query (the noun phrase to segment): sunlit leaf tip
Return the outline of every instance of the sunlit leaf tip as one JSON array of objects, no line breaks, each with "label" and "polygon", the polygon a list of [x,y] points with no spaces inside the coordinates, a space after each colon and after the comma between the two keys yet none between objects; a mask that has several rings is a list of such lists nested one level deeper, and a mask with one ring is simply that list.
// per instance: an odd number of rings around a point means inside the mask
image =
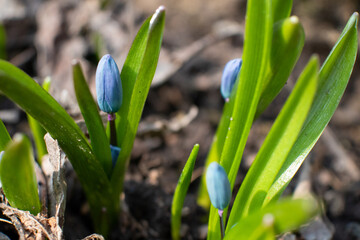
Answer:
[{"label": "sunlit leaf tip", "polygon": [[163,17],[165,13],[165,9],[167,9],[163,6],[160,6],[155,12],[152,17],[150,21],[150,30],[151,30],[158,24],[159,20],[159,19]]}]

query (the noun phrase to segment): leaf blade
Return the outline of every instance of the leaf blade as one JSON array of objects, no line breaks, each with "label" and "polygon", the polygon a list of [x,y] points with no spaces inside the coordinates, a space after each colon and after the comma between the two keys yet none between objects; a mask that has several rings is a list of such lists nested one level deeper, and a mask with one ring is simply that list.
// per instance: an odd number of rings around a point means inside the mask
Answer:
[{"label": "leaf blade", "polygon": [[171,232],[173,240],[179,240],[180,238],[181,217],[181,213],[183,205],[188,188],[190,184],[192,174],[199,149],[199,145],[197,143],[193,148],[191,153],[182,172],[177,185],[176,188],[173,199],[171,211]]},{"label": "leaf blade", "polygon": [[147,45],[149,30],[149,26],[151,17],[148,17],[144,22],[140,28],[133,42],[126,59],[120,74],[120,77],[122,81],[123,93],[123,101],[122,106],[116,114],[116,118],[117,140],[118,144],[120,144],[125,135],[126,131],[127,125],[126,121],[128,116],[132,94],[137,77],[139,73],[142,61],[143,60]]},{"label": "leaf blade", "polygon": [[122,192],[123,179],[126,168],[128,164],[137,129],[145,102],[156,68],[161,46],[165,20],[165,12],[163,8],[162,11],[153,15],[159,19],[152,26],[149,21],[149,29],[145,52],[138,72],[129,104],[129,108],[128,115],[126,117],[121,116],[121,120],[124,124],[123,128],[125,128],[125,136],[121,139],[117,141],[121,143],[121,151],[111,179],[112,186],[115,191]]},{"label": "leaf blade", "polygon": [[5,59],[7,58],[6,47],[6,40],[7,42],[6,37],[7,39],[6,34],[6,33],[4,25],[0,22],[0,59]]},{"label": "leaf blade", "polygon": [[79,62],[77,61],[73,63],[73,82],[76,96],[80,109],[85,121],[90,136],[91,144],[93,150],[96,157],[100,162],[104,170],[109,177],[111,174],[112,163],[111,158],[110,145],[106,135],[104,127],[96,104],[94,100],[84,76]]},{"label": "leaf blade", "polygon": [[293,2],[293,0],[285,0],[287,1],[279,0],[272,0],[272,3],[273,21],[275,23],[278,21],[282,20],[290,16]]},{"label": "leaf blade", "polygon": [[34,160],[30,141],[23,135],[15,135],[14,140],[6,149],[0,163],[0,178],[5,195],[12,207],[15,207],[22,210],[29,211],[34,215],[36,215],[41,211],[41,206],[37,187],[37,183],[34,166]]},{"label": "leaf blade", "polygon": [[279,93],[287,81],[302,51],[304,44],[305,35],[301,24],[296,16],[290,17],[274,24],[274,32],[272,42],[272,47],[271,51],[270,62],[265,75],[264,85],[255,116],[256,119],[263,112]]},{"label": "leaf blade", "polygon": [[262,209],[260,209],[247,217],[243,219],[239,219],[234,227],[229,230],[225,235],[224,240],[230,239],[234,239],[245,240],[250,236],[258,231],[262,231],[265,233],[267,228],[263,224],[265,215],[272,216],[274,220],[272,229],[276,235],[297,228],[303,224],[316,215],[319,209],[315,201],[308,199],[300,199],[292,200],[288,199],[275,204],[270,205]]},{"label": "leaf blade", "polygon": [[[30,128],[33,135],[33,137],[35,144],[38,160],[40,167],[42,161],[42,157],[47,154],[46,143],[45,145],[44,137],[46,133],[46,132],[38,122],[28,114],[27,113],[28,123]],[[51,81],[50,77],[46,77],[44,81],[42,86],[48,93],[49,91]]]},{"label": "leaf blade", "polygon": [[349,20],[340,37],[322,66],[319,75],[319,85],[314,102],[303,128],[297,140],[284,165],[269,191],[268,196],[269,201],[277,199],[295,174],[308,154],[319,138],[335,111],[344,92],[350,77],[356,58],[358,45],[357,40],[358,36],[357,31],[358,13],[354,13]]},{"label": "leaf blade", "polygon": [[4,150],[7,145],[11,140],[11,138],[3,122],[0,119],[0,152]]}]

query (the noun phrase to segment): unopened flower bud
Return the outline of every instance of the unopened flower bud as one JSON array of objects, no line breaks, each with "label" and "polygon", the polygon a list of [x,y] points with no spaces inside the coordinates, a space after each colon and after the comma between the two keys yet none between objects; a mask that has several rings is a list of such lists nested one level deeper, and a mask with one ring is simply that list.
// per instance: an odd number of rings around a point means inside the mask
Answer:
[{"label": "unopened flower bud", "polygon": [[234,59],[229,61],[225,66],[222,77],[221,82],[221,93],[223,97],[226,101],[228,101],[231,94],[231,92],[234,86],[239,73],[240,73],[241,68],[242,64],[242,61],[239,57],[238,59]]},{"label": "unopened flower bud", "polygon": [[117,112],[120,108],[122,104],[122,86],[121,82],[120,75],[117,65],[113,58],[108,54],[102,57],[97,67],[96,74],[96,87],[97,99],[99,107],[103,112],[109,113],[113,113]]},{"label": "unopened flower bud", "polygon": [[216,162],[212,162],[208,167],[206,174],[206,180],[207,188],[210,199],[211,202],[214,207],[221,210],[225,209],[228,205],[231,199],[231,192],[230,183],[228,179],[227,175],[223,167],[221,166]]}]

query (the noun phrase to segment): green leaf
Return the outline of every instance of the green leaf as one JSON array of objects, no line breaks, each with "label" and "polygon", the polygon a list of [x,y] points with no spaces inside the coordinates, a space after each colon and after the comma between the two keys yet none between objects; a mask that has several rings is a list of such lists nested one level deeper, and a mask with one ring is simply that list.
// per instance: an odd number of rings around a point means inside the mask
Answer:
[{"label": "green leaf", "polygon": [[36,120],[29,115],[27,115],[29,127],[30,127],[34,139],[37,155],[37,159],[40,166],[41,164],[41,160],[43,156],[47,154],[47,152],[46,145],[44,140],[44,136],[46,133],[46,132]]},{"label": "green leaf", "polygon": [[[133,144],[142,112],[156,68],[160,51],[165,21],[165,12],[163,7],[160,7],[148,23],[148,19],[140,30],[133,44],[137,44],[131,48],[129,54],[130,59],[126,61],[121,74],[121,78],[123,83],[130,81],[129,85],[125,84],[123,85],[124,93],[123,105],[120,111],[120,120],[117,125],[118,137],[118,143],[120,144],[121,150],[120,154],[111,179],[112,186],[115,191],[121,192],[122,190],[124,174],[128,164]],[[138,55],[133,52],[139,47],[139,52],[143,52],[143,54],[139,53]],[[131,92],[132,91],[131,96],[125,95],[125,92]],[[128,108],[127,112],[124,114],[122,108]],[[148,30],[143,29],[147,26]]]},{"label": "green leaf", "polygon": [[37,215],[41,211],[41,206],[38,194],[37,183],[34,166],[34,159],[30,141],[23,135],[15,135],[13,140],[7,147],[0,163],[0,177],[4,193],[11,206],[26,211],[30,211],[33,215]]},{"label": "green leaf", "polygon": [[112,164],[110,148],[110,145],[105,132],[104,126],[101,119],[95,100],[94,100],[84,76],[79,62],[77,61],[73,63],[73,80],[76,97],[82,114],[84,118],[90,136],[91,144],[92,148],[96,157],[100,162],[103,168],[109,177],[111,176]]},{"label": "green leaf", "polygon": [[[38,122],[28,114],[27,113],[28,122],[33,135],[34,140],[37,153],[38,161],[38,162],[41,167],[42,157],[47,154],[47,150],[46,145],[44,139],[46,132]],[[48,92],[50,87],[51,81],[50,77],[46,77],[42,85],[43,89],[47,91]]]},{"label": "green leaf", "polygon": [[44,79],[42,86],[42,87],[45,91],[49,92],[51,84],[51,78],[52,77],[48,76]]},{"label": "green leaf", "polygon": [[[263,223],[259,225],[250,236],[248,236],[247,240],[275,240],[276,238],[274,231],[273,226],[267,226]],[[263,217],[266,218],[267,218],[267,216],[271,219],[272,215],[268,215],[266,216]]]},{"label": "green leaf", "polygon": [[7,145],[11,140],[11,138],[3,122],[0,119],[0,152],[4,150]]},{"label": "green leaf", "polygon": [[114,220],[118,211],[118,201],[116,201],[110,186],[109,180],[100,163],[96,158],[87,140],[79,128],[74,121],[66,112],[47,92],[25,73],[16,67],[6,61],[0,60],[0,91],[17,104],[41,124],[46,131],[50,133],[53,138],[57,140],[60,146],[69,159],[86,193],[97,232],[106,233],[111,226],[110,222]]},{"label": "green leaf", "polygon": [[142,25],[138,32],[130,49],[120,75],[122,81],[123,93],[123,102],[121,107],[116,117],[117,141],[119,145],[126,134],[126,120],[128,113],[129,115],[131,98],[133,93],[134,87],[144,56],[147,47],[147,43],[149,32],[149,25],[151,17],[149,17]]},{"label": "green leaf", "polygon": [[299,136],[277,177],[267,195],[267,202],[278,198],[297,171],[306,157],[317,141],[333,115],[338,105],[346,87],[353,69],[357,53],[358,43],[357,29],[358,13],[354,13],[348,22],[337,42],[321,68],[319,75],[319,82],[318,89],[315,96],[314,102],[311,108],[308,116]]},{"label": "green leaf", "polygon": [[6,49],[6,32],[4,27],[2,23],[0,21],[0,59],[5,59],[7,58]]},{"label": "green leaf", "polygon": [[265,74],[264,85],[260,100],[257,109],[255,118],[257,118],[268,106],[278,94],[287,81],[301,53],[304,43],[304,31],[301,24],[296,16],[290,17],[274,24],[274,30],[270,60],[270,63]]},{"label": "green leaf", "polygon": [[[233,239],[241,240],[256,239],[264,239],[262,238],[255,238],[256,235],[260,236],[268,231],[272,223],[265,223],[273,220],[272,229],[276,235],[298,228],[317,214],[319,209],[315,201],[308,199],[298,199],[296,200],[284,200],[275,204],[270,205],[262,209],[260,209],[252,214],[242,219],[238,219],[235,224],[225,235],[224,240]],[[250,239],[249,236],[253,236]],[[270,226],[265,226],[269,224]]]},{"label": "green leaf", "polygon": [[272,8],[273,22],[275,23],[279,21],[289,17],[290,16],[293,2],[293,0],[272,0],[271,2]]},{"label": "green leaf", "polygon": [[[221,164],[228,174],[232,189],[234,184],[241,160],[246,141],[252,124],[262,89],[264,76],[270,54],[271,41],[272,37],[272,25],[271,6],[270,1],[264,0],[257,1],[253,0],[248,0],[247,7],[243,59],[243,63],[241,71],[237,81],[238,85],[236,90],[230,97],[230,103],[234,99],[233,114],[228,118],[230,122],[225,142],[221,156]],[[208,239],[220,239],[219,223],[217,215],[217,210],[213,207],[211,207],[209,223]]]},{"label": "green leaf", "polygon": [[102,36],[99,32],[93,32],[91,36],[91,44],[94,50],[94,53],[96,62],[100,61],[101,57],[107,53],[106,46],[105,42]]},{"label": "green leaf", "polygon": [[191,181],[191,178],[195,163],[196,158],[199,150],[199,146],[197,143],[193,148],[193,149],[188,159],[179,179],[174,195],[172,204],[171,213],[171,231],[173,240],[180,240],[181,215],[181,213],[183,206],[186,194]]},{"label": "green leaf", "polygon": [[319,66],[317,57],[312,57],[308,64],[301,75],[288,99],[265,140],[245,178],[235,199],[229,219],[228,224],[229,229],[235,224],[237,220],[242,218],[254,211],[262,207],[267,193],[281,168],[288,154],[293,146],[302,127],[312,103],[316,90],[318,75],[318,70]]}]

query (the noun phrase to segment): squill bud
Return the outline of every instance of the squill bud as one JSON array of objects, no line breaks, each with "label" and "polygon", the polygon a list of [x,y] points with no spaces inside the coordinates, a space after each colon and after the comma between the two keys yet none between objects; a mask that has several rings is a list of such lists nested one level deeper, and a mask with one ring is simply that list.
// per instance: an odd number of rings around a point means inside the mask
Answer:
[{"label": "squill bud", "polygon": [[230,201],[231,197],[231,190],[229,181],[226,173],[222,166],[221,166],[216,162],[212,162],[208,167],[206,174],[206,180],[207,188],[210,199],[211,202],[214,207],[220,210],[221,210],[225,209],[228,205]]},{"label": "squill bud", "polygon": [[229,61],[225,66],[222,77],[221,82],[221,93],[223,97],[226,101],[228,101],[232,90],[234,86],[242,65],[242,61],[239,57],[238,59],[234,59]]},{"label": "squill bud", "polygon": [[113,58],[108,54],[102,57],[97,67],[96,74],[96,87],[97,99],[99,107],[103,112],[109,113],[113,113],[117,112],[120,108],[122,104],[122,87],[119,70]]}]

